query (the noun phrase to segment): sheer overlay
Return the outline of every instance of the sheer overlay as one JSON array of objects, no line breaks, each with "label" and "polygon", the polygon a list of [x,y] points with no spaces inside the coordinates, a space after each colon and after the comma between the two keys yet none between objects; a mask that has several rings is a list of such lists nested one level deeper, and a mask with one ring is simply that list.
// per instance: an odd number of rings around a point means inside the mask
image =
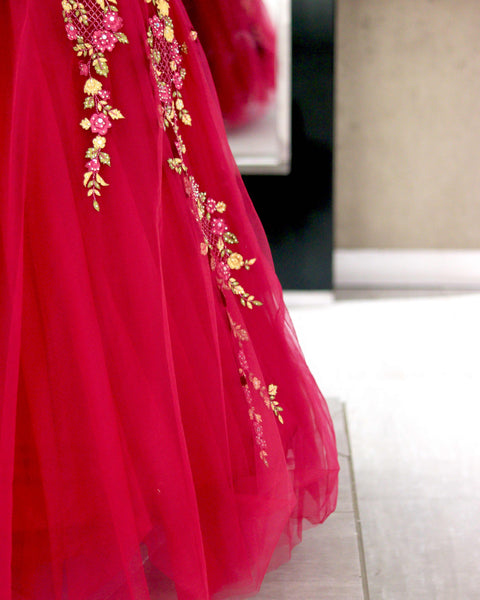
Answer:
[{"label": "sheer overlay", "polygon": [[[2,76],[0,247],[0,596],[4,600],[196,600],[254,594],[267,570],[288,559],[305,526],[322,522],[335,508],[338,466],[333,428],[326,404],[304,361],[276,279],[266,239],[229,150],[217,98],[202,46],[180,1],[85,0],[86,22],[75,0],[10,0],[1,4]],[[87,17],[100,6],[103,16],[93,28]]]}]

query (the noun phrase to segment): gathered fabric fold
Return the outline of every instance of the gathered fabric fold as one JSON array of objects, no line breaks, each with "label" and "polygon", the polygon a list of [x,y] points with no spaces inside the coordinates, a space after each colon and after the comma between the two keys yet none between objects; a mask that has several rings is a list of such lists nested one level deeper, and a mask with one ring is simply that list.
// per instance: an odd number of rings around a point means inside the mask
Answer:
[{"label": "gathered fabric fold", "polygon": [[333,428],[326,404],[304,360],[282,296],[265,235],[228,148],[222,116],[201,41],[180,0],[112,0],[58,1],[10,0],[1,9],[7,90],[1,99],[3,112],[1,150],[0,397],[0,596],[8,600],[198,600],[254,594],[267,571],[288,559],[305,526],[322,522],[335,508],[338,466]]}]

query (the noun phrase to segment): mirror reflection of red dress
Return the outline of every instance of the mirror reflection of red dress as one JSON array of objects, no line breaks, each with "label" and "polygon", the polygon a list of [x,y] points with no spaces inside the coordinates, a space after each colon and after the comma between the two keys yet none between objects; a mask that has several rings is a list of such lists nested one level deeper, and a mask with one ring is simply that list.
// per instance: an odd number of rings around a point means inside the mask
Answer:
[{"label": "mirror reflection of red dress", "polygon": [[195,29],[199,34],[216,88],[224,120],[229,128],[236,128],[255,120],[267,109],[273,98],[276,80],[276,36],[270,16],[261,0],[185,0],[184,4]]},{"label": "mirror reflection of red dress", "polygon": [[179,0],[9,0],[0,7],[3,89],[0,152],[0,598],[7,600],[203,600],[255,593],[266,571],[287,560],[305,525],[321,523],[335,509],[338,467],[334,433],[327,406],[306,365],[289,319],[263,231],[229,150],[215,91],[198,35]]}]

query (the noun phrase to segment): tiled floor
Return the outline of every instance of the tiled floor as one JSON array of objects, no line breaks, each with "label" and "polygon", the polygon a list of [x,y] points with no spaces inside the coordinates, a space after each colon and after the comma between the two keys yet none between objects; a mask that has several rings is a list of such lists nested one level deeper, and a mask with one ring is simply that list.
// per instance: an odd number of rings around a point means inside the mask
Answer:
[{"label": "tiled floor", "polygon": [[362,560],[357,537],[356,514],[352,493],[352,482],[350,470],[350,450],[345,428],[344,408],[336,399],[329,402],[337,434],[340,466],[339,495],[336,512],[322,525],[305,531],[302,543],[294,549],[291,561],[275,571],[267,574],[259,594],[255,596],[255,600],[364,600],[362,580]]},{"label": "tiled floor", "polygon": [[[439,296],[412,292],[396,298],[378,294],[343,294],[333,302],[313,296],[311,301],[285,294],[305,355],[325,395],[330,398],[339,398],[345,404],[349,427],[369,590],[372,600],[472,600],[480,597],[480,294],[443,294]],[[341,594],[347,575],[335,540],[331,540],[332,548],[322,550],[329,565],[329,581],[340,590],[337,595],[330,595],[319,584],[299,599],[357,598]],[[270,595],[270,599],[287,597]]]}]

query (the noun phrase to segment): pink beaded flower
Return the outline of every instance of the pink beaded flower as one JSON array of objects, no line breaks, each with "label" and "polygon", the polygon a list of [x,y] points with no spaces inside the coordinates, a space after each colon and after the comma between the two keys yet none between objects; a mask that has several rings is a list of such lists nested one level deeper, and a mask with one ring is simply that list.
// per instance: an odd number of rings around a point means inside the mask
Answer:
[{"label": "pink beaded flower", "polygon": [[117,39],[114,34],[109,31],[105,30],[99,30],[94,32],[93,37],[92,35],[94,45],[97,50],[101,52],[105,52],[105,50],[111,51],[114,49]]},{"label": "pink beaded flower", "polygon": [[206,202],[206,209],[208,213],[214,213],[216,210],[216,202],[214,199],[210,198],[208,198]]},{"label": "pink beaded flower", "polygon": [[89,161],[86,165],[87,170],[91,172],[97,172],[100,170],[101,166],[100,162],[98,158],[93,158],[93,159]]},{"label": "pink beaded flower", "polygon": [[181,75],[178,71],[176,71],[172,74],[172,78],[176,89],[179,90],[182,88],[183,84],[183,79]]},{"label": "pink beaded flower", "polygon": [[68,39],[72,41],[76,40],[78,36],[78,31],[76,27],[71,22],[67,22],[65,26],[67,34]]},{"label": "pink beaded flower", "polygon": [[153,17],[148,20],[153,33],[157,38],[161,38],[162,35],[164,30],[164,25],[162,21],[161,22],[157,15]]},{"label": "pink beaded flower", "polygon": [[226,231],[227,231],[227,226],[224,220],[220,218],[214,218],[212,221],[212,231],[216,234],[220,236]]},{"label": "pink beaded flower", "polygon": [[103,24],[106,29],[115,32],[119,31],[123,25],[123,19],[119,16],[117,12],[112,11],[108,11],[105,15],[103,20]]},{"label": "pink beaded flower", "polygon": [[112,125],[109,119],[105,114],[99,113],[94,113],[90,119],[91,129],[93,133],[97,133],[101,135],[105,135],[108,131],[108,130]]},{"label": "pink beaded flower", "polygon": [[105,89],[101,89],[98,93],[98,96],[103,100],[109,100],[110,98],[110,91]]}]

